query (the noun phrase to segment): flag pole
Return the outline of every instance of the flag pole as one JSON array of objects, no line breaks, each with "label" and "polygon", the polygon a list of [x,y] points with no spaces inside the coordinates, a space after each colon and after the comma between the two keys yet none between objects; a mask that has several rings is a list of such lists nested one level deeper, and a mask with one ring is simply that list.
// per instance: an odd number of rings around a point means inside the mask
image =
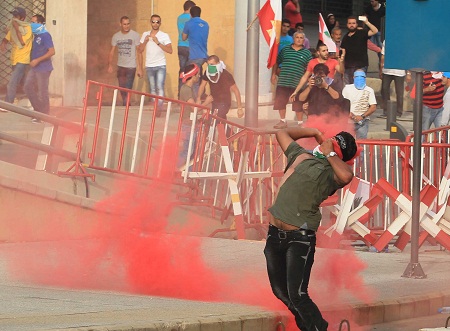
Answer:
[{"label": "flag pole", "polygon": [[246,63],[245,104],[245,126],[256,128],[258,127],[258,94],[259,92],[258,87],[259,65],[259,28],[258,24],[252,25],[256,20],[259,9],[259,0],[248,0],[248,8],[247,17],[248,21],[252,20],[247,31]]}]

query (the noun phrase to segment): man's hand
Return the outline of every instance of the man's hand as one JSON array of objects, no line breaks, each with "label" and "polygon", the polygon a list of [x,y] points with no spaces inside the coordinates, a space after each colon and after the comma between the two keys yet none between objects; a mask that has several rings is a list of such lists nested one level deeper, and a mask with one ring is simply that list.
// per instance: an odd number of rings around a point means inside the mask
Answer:
[{"label": "man's hand", "polygon": [[141,67],[138,67],[137,70],[137,76],[140,78],[144,77],[143,76],[143,71]]},{"label": "man's hand", "polygon": [[277,77],[276,74],[272,74],[271,79],[271,83],[274,85],[276,85],[277,81]]},{"label": "man's hand", "polygon": [[32,60],[31,60],[29,64],[31,68],[32,67],[36,67],[39,63],[40,62],[36,59]]},{"label": "man's hand", "polygon": [[296,96],[298,92],[293,91],[295,92],[291,94],[289,98],[290,101],[293,102],[295,101]]},{"label": "man's hand", "polygon": [[108,67],[107,72],[109,73],[113,73],[113,69],[112,65],[109,64]]},{"label": "man's hand", "polygon": [[238,118],[242,118],[244,115],[244,109],[240,107],[237,109],[237,114]]},{"label": "man's hand", "polygon": [[328,155],[330,152],[334,151],[332,140],[333,139],[329,138],[321,143],[321,145],[320,149],[324,155]]}]

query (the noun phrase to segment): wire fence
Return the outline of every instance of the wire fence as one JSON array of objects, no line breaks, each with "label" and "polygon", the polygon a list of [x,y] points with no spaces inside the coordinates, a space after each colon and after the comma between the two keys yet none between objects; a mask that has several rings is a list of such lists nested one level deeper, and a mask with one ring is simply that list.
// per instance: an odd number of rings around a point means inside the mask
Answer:
[{"label": "wire fence", "polygon": [[[21,7],[25,9],[27,14],[26,20],[29,21],[32,15],[36,14],[40,14],[45,16],[46,10],[46,0],[23,0],[19,1],[15,0],[0,0],[0,41],[4,38],[7,32],[7,25],[12,18],[11,11],[16,7]],[[7,52],[3,53],[0,53],[0,94],[4,94],[6,90],[6,86],[10,76],[11,72],[11,68],[10,55],[11,48],[9,45],[7,48]],[[19,94],[21,90],[21,87],[19,87]]]}]

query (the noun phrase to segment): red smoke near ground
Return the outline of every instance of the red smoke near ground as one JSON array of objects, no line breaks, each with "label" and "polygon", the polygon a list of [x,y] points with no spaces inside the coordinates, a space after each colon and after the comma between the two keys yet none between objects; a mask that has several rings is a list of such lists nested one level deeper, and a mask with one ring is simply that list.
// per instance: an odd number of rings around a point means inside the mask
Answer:
[{"label": "red smoke near ground", "polygon": [[[43,220],[39,225],[40,237],[54,240],[29,246],[18,247],[7,260],[10,274],[14,279],[38,284],[67,287],[74,289],[102,289],[203,301],[223,301],[262,306],[272,310],[285,310],[284,306],[272,294],[264,266],[247,273],[236,262],[233,268],[225,270],[209,265],[204,261],[202,248],[203,238],[192,236],[199,224],[194,216],[184,225],[168,224],[168,215],[171,211],[171,203],[174,199],[172,186],[166,182],[150,181],[146,187],[130,183],[117,194],[100,203],[103,207],[107,206],[114,212],[104,219],[97,214],[98,219],[89,220],[94,225],[85,230],[83,236],[73,234],[73,229],[64,222],[64,215],[55,215],[54,219]],[[317,254],[311,284],[311,296],[319,305],[330,304],[341,305],[345,297],[352,296],[366,303],[372,298],[361,293],[362,279],[359,273],[366,267],[352,251],[319,250]],[[16,221],[15,231],[22,234],[25,229]],[[296,330],[295,326],[292,320],[287,330]],[[337,318],[325,314],[325,318]],[[168,157],[176,153],[165,153]],[[34,231],[28,228],[30,235]],[[167,234],[168,227],[172,233]],[[117,213],[122,216],[111,216]]]}]

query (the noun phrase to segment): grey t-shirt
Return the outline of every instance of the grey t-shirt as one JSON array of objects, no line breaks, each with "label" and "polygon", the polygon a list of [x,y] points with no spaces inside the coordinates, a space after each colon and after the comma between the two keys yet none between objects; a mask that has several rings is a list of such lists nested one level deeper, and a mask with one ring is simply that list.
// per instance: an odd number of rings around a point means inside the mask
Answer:
[{"label": "grey t-shirt", "polygon": [[136,48],[140,43],[140,36],[135,30],[131,30],[125,34],[120,31],[114,34],[111,41],[112,46],[116,46],[118,51],[118,61],[117,65],[121,67],[130,68],[136,68],[137,64],[136,59]]}]

